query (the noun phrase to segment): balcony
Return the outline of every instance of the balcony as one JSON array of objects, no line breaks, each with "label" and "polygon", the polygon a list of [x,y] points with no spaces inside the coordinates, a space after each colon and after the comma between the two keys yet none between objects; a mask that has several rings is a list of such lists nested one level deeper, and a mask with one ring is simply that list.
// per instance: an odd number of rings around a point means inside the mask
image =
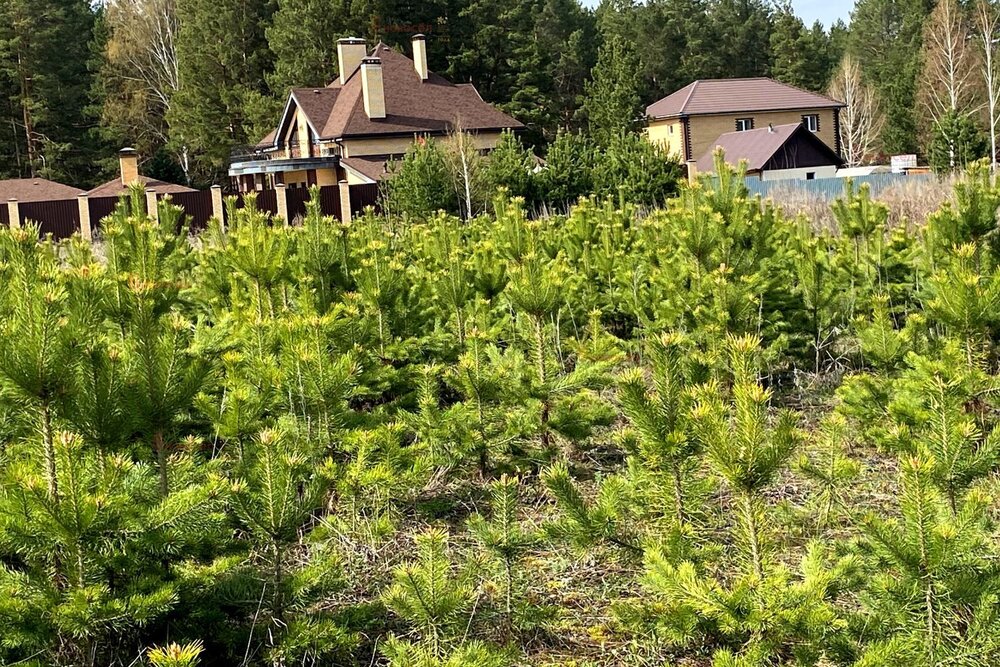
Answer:
[{"label": "balcony", "polygon": [[304,156],[299,144],[295,142],[289,145],[291,157],[287,157],[284,149],[265,151],[258,146],[246,146],[234,148],[231,152],[229,175],[236,176],[273,173],[335,167],[339,165],[340,157],[340,147],[335,145],[322,145],[314,144],[314,151],[319,155]]}]

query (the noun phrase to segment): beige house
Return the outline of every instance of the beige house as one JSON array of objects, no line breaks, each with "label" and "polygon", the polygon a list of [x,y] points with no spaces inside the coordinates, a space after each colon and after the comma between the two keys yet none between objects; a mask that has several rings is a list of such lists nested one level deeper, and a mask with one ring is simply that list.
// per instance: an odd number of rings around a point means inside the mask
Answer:
[{"label": "beige house", "polygon": [[387,161],[403,155],[417,139],[441,139],[458,127],[471,134],[481,150],[493,149],[504,130],[520,130],[524,125],[484,101],[471,84],[454,84],[429,70],[424,35],[417,35],[412,38],[413,60],[380,43],[369,53],[364,41],[356,38],[338,39],[339,78],[324,88],[296,88],[291,91],[277,127],[255,147],[252,154],[231,164],[229,174],[240,191],[260,190],[282,184],[291,187],[326,186],[345,180],[351,184],[376,183],[386,175]]},{"label": "beige house", "polygon": [[[649,140],[663,145],[685,162],[697,160],[714,149],[718,138],[725,134],[800,123],[840,155],[839,128],[839,111],[846,105],[833,99],[766,78],[743,79],[721,79],[696,81],[647,107],[646,114],[648,118],[647,135]],[[732,156],[735,162],[739,156]]]}]

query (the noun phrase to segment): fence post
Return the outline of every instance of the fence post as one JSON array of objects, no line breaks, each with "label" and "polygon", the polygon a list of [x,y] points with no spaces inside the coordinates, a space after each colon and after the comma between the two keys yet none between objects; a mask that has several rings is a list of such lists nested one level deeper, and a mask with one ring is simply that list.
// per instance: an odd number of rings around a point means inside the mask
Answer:
[{"label": "fence post", "polygon": [[10,198],[7,203],[8,209],[9,223],[10,229],[20,229],[21,226],[20,221],[20,216],[18,200],[14,198]]},{"label": "fence post", "polygon": [[698,180],[697,167],[697,160],[689,160],[684,163],[687,169],[688,180],[690,183],[694,183]]},{"label": "fence post", "polygon": [[283,219],[284,223],[286,226],[290,224],[286,185],[282,183],[275,184],[276,202],[276,217]]},{"label": "fence post", "polygon": [[79,215],[81,237],[88,241],[92,241],[92,228],[89,207],[89,197],[85,192],[77,196]]},{"label": "fence post", "polygon": [[151,189],[146,189],[145,195],[147,214],[152,219],[157,222],[159,221],[158,202],[157,193]]},{"label": "fence post", "polygon": [[213,185],[211,188],[211,193],[213,216],[214,217],[219,220],[225,230],[224,206],[221,186],[217,185]]},{"label": "fence post", "polygon": [[350,195],[350,187],[348,181],[342,180],[338,182],[341,213],[340,217],[342,223],[349,223],[352,219]]}]

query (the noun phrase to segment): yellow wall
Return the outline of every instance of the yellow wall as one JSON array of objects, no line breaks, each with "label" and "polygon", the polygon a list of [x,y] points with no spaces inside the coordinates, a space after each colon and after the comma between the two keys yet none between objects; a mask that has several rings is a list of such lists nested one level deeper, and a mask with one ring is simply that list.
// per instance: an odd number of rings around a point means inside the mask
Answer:
[{"label": "yellow wall", "polygon": [[316,177],[317,185],[321,187],[336,185],[338,181],[336,169],[316,169]]},{"label": "yellow wall", "polygon": [[[834,111],[830,109],[804,109],[791,111],[744,113],[695,116],[689,117],[691,142],[690,158],[694,160],[700,159],[705,153],[714,148],[714,143],[720,135],[735,131],[737,118],[753,118],[755,129],[766,128],[768,124],[783,125],[801,122],[804,114],[816,114],[820,116],[818,137],[831,148],[836,148],[836,142],[834,124]],[[651,120],[646,131],[650,141],[665,143],[670,150],[674,150],[684,158],[683,131],[679,119]],[[672,136],[669,131],[671,125],[675,126]]]},{"label": "yellow wall", "polygon": [[660,144],[666,148],[668,152],[677,156],[683,161],[683,123],[678,119],[661,119],[663,120],[651,121],[646,131],[649,141]]},{"label": "yellow wall", "polygon": [[312,147],[310,139],[310,132],[307,118],[300,108],[296,110],[298,131],[298,139],[301,157],[312,157]]}]

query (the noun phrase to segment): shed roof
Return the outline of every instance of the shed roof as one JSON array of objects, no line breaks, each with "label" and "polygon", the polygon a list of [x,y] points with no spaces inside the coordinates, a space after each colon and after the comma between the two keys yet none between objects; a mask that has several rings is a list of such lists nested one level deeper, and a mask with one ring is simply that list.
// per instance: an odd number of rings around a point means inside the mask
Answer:
[{"label": "shed roof", "polygon": [[648,106],[645,114],[652,118],[663,118],[698,115],[844,107],[843,103],[828,97],[767,78],[751,78],[698,80]]},{"label": "shed roof", "polygon": [[10,199],[16,199],[21,202],[27,202],[50,201],[72,199],[83,193],[81,189],[42,178],[26,178],[22,179],[10,179],[0,180],[0,203],[5,202]]},{"label": "shed roof", "polygon": [[[186,186],[170,183],[140,175],[137,181],[142,184],[144,190],[152,190],[160,194],[172,194],[188,192],[194,192],[194,189]],[[129,191],[129,186],[124,185],[121,178],[118,177],[103,184],[86,193],[91,197],[104,197],[119,196]]]},{"label": "shed roof", "polygon": [[697,172],[704,173],[714,171],[714,152],[721,147],[725,155],[726,162],[735,165],[745,159],[748,171],[761,171],[775,155],[794,139],[813,143],[829,160],[830,165],[841,165],[844,161],[821,140],[801,123],[771,126],[746,131],[736,131],[723,134],[714,143],[712,148],[699,158],[696,165]]}]

